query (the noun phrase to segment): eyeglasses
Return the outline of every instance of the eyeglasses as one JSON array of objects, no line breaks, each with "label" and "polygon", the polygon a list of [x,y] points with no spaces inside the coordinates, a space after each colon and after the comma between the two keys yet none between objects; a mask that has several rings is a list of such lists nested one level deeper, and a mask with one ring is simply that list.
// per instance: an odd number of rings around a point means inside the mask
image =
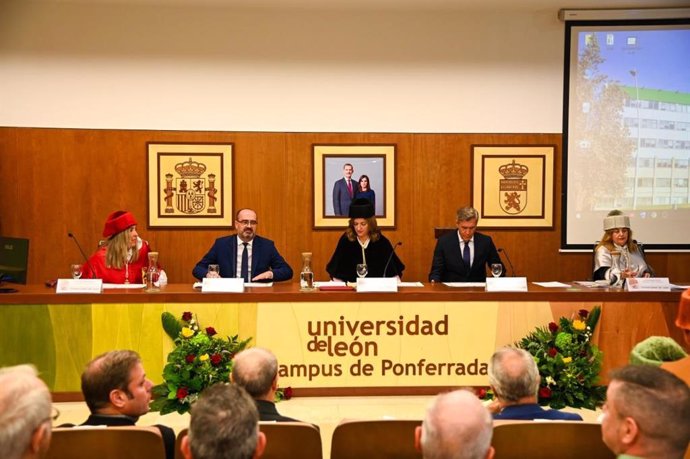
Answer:
[{"label": "eyeglasses", "polygon": [[255,220],[236,220],[237,222],[238,223],[244,226],[255,226],[259,223]]},{"label": "eyeglasses", "polygon": [[54,421],[55,421],[59,418],[60,414],[60,412],[57,407],[53,406],[51,406],[51,415],[47,418],[43,420],[43,422]]}]

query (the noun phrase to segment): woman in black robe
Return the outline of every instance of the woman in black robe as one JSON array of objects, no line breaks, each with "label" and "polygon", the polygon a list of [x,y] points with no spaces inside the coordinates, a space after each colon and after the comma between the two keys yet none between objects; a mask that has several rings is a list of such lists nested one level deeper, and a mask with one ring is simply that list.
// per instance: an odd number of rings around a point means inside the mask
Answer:
[{"label": "woman in black robe", "polygon": [[357,278],[356,268],[358,264],[366,264],[368,269],[367,277],[402,277],[402,273],[405,267],[393,250],[391,243],[378,229],[373,206],[368,199],[355,199],[352,203],[349,210],[349,225],[345,232],[340,238],[334,253],[326,268],[332,280],[355,282]]}]

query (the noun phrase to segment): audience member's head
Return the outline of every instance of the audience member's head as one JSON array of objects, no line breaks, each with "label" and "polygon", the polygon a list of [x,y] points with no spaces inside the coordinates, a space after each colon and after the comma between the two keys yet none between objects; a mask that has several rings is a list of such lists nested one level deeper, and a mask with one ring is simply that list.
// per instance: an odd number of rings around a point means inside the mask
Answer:
[{"label": "audience member's head", "polygon": [[529,403],[536,403],[540,380],[538,369],[535,361],[532,355],[524,349],[505,347],[495,352],[492,357],[489,368],[489,382],[492,387],[497,398],[503,405],[511,405]]},{"label": "audience member's head", "polygon": [[38,378],[36,370],[32,365],[21,365],[0,369],[0,456],[4,459],[13,459],[42,457],[48,449],[51,437],[51,413],[52,409],[50,392],[44,382]]},{"label": "audience member's head", "polygon": [[493,430],[492,417],[488,411],[474,394],[464,389],[438,395],[428,409],[422,425],[416,428],[415,435],[415,445],[425,459],[489,459],[493,457],[494,451],[491,442]]},{"label": "audience member's head", "polygon": [[257,347],[253,347],[245,350],[235,355],[233,362],[232,381],[241,386],[255,399],[262,399],[273,401],[277,385],[278,366],[277,359],[273,353],[266,349]]},{"label": "audience member's head", "polygon": [[82,375],[81,384],[85,400],[92,414],[116,415],[121,414],[137,419],[149,411],[149,403],[151,399],[151,391],[152,383],[147,377],[140,357],[136,352],[129,350],[117,350],[101,354],[89,362]]},{"label": "audience member's head", "polygon": [[235,384],[218,383],[204,390],[192,408],[188,436],[183,439],[181,449],[186,459],[242,459],[257,458],[262,455],[266,444],[265,435],[258,430],[259,415],[254,401],[243,388]]},{"label": "audience member's head", "polygon": [[687,384],[672,374],[654,366],[630,365],[611,372],[602,424],[602,437],[607,446],[617,455],[622,454],[647,458],[682,458],[687,448],[690,437],[690,391]]}]

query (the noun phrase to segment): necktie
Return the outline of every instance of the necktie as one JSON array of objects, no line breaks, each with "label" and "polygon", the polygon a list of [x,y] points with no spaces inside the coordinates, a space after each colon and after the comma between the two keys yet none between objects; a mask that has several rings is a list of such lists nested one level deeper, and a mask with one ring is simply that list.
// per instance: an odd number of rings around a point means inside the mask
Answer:
[{"label": "necktie", "polygon": [[468,268],[471,267],[469,242],[465,242],[463,252],[463,261]]},{"label": "necktie", "polygon": [[347,183],[349,193],[350,197],[353,197],[353,190],[351,180],[348,180]]},{"label": "necktie", "polygon": [[248,251],[247,247],[248,243],[247,242],[243,242],[243,248],[241,264],[241,276],[244,280],[244,282],[249,282],[248,275]]}]

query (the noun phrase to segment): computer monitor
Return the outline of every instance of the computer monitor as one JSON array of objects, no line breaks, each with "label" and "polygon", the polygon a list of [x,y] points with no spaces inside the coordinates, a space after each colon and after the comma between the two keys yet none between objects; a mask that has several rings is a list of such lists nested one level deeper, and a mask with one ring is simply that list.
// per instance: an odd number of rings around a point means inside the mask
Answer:
[{"label": "computer monitor", "polygon": [[0,282],[9,282],[21,284],[26,284],[29,248],[29,239],[5,237],[0,237]]}]

